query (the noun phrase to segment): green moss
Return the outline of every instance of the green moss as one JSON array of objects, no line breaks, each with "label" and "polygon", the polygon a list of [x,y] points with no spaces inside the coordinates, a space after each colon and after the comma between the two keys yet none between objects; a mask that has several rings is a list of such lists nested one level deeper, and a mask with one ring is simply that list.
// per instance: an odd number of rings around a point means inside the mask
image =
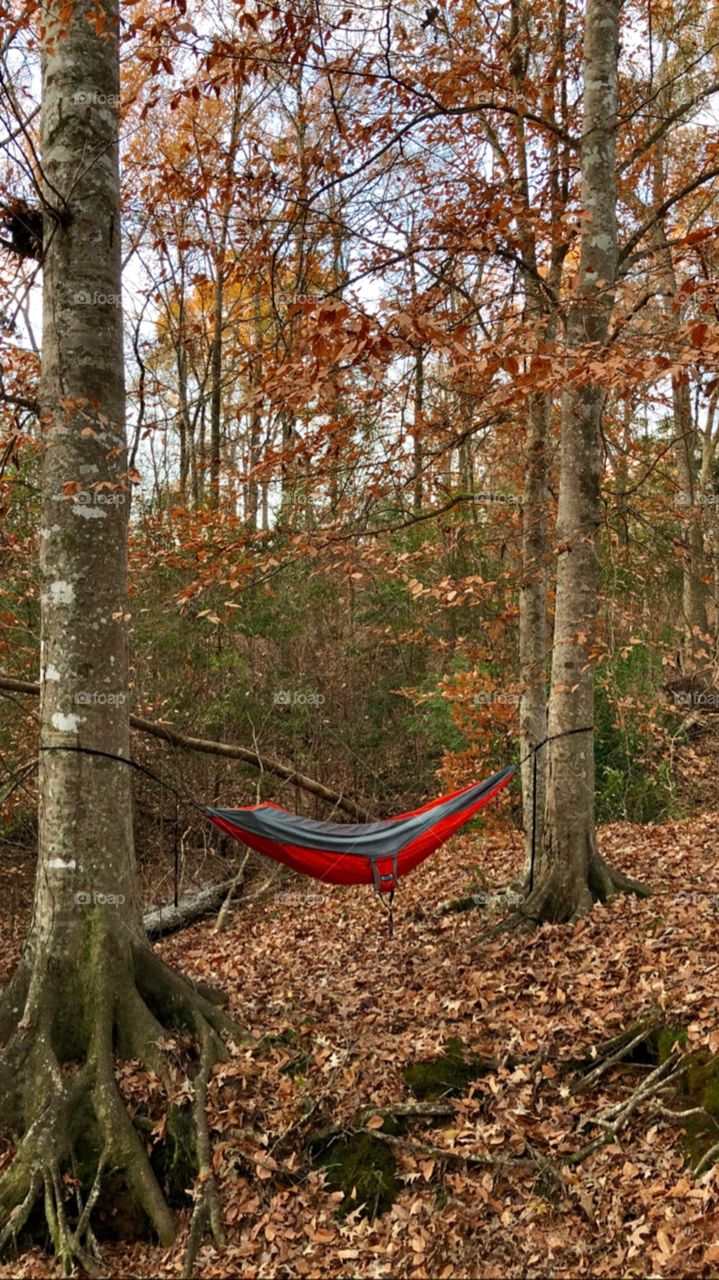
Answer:
[{"label": "green moss", "polygon": [[669,1057],[676,1044],[683,1048],[687,1045],[687,1027],[676,1026],[667,1026],[658,1029],[652,1036],[652,1046],[656,1052],[656,1061],[661,1064]]},{"label": "green moss", "polygon": [[687,1116],[684,1122],[685,1135],[684,1143],[692,1168],[696,1167],[708,1150],[719,1142],[719,1060],[707,1051],[698,1051],[692,1058],[679,1089],[679,1102],[682,1109],[698,1108],[699,1114]]},{"label": "green moss", "polygon": [[407,1086],[417,1099],[430,1100],[448,1096],[461,1096],[466,1093],[471,1082],[479,1078],[493,1068],[477,1055],[468,1054],[459,1040],[448,1040],[444,1053],[435,1059],[421,1060],[407,1066],[402,1073]]},{"label": "green moss", "polygon": [[371,1220],[387,1211],[392,1205],[402,1187],[396,1176],[396,1163],[389,1146],[370,1133],[346,1134],[332,1130],[316,1134],[310,1145],[310,1152],[314,1166],[325,1171],[327,1184],[332,1191],[342,1191],[343,1195],[337,1212],[341,1217],[360,1208],[361,1215]]},{"label": "green moss", "polygon": [[715,1065],[712,1076],[706,1083],[703,1091],[702,1100],[702,1105],[711,1117],[719,1119],[719,1070]]}]

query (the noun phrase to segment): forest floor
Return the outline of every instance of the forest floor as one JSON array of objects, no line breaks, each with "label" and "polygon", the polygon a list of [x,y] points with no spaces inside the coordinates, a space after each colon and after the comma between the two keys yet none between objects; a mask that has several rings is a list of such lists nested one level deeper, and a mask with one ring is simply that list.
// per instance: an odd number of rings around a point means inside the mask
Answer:
[{"label": "forest floor", "polygon": [[[600,848],[620,868],[654,887],[650,899],[618,898],[574,925],[490,936],[486,910],[439,914],[438,904],[479,887],[504,885],[522,864],[519,837],[507,832],[459,837],[401,885],[395,936],[389,940],[383,911],[371,889],[329,888],[304,880],[234,912],[224,932],[214,934],[209,920],[161,943],[164,958],[184,973],[229,992],[231,1012],[253,1038],[216,1075],[212,1099],[216,1171],[221,1187],[227,1240],[222,1253],[204,1244],[193,1274],[204,1277],[436,1277],[719,1276],[719,1165],[693,1180],[676,1100],[657,1093],[635,1107],[616,1136],[590,1121],[604,1110],[626,1102],[655,1068],[656,1061],[618,1062],[588,1088],[572,1091],[598,1048],[645,1017],[687,1029],[689,1046],[719,1051],[719,812],[660,826],[612,825],[601,830]],[[392,1207],[370,1221],[360,1208],[340,1217],[342,1192],[333,1190],[308,1154],[308,1138],[328,1126],[366,1129],[375,1139],[367,1150],[393,1153],[399,1187]],[[459,1041],[465,1053],[494,1059],[484,1073],[435,1105],[442,1114],[412,1117],[387,1137],[377,1137],[382,1117],[359,1116],[361,1109],[416,1105],[403,1073],[408,1065],[435,1058]],[[176,1245],[168,1251],[147,1243],[107,1242],[104,1253],[112,1276],[179,1276],[189,1217],[185,1211]],[[52,1276],[52,1261],[35,1250],[0,1269],[1,1276]],[[129,1097],[158,1089],[153,1079],[138,1080],[129,1064],[122,1068]],[[606,1144],[576,1164],[570,1158],[600,1134]]]}]

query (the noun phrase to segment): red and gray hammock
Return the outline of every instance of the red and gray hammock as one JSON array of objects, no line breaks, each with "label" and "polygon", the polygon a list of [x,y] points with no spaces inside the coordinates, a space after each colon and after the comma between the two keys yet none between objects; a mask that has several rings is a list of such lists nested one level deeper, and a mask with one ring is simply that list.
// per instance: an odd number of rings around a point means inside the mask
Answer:
[{"label": "red and gray hammock", "polygon": [[[482,782],[471,785],[396,817],[366,824],[325,822],[301,817],[269,802],[235,809],[213,808],[188,801],[227,835],[298,872],[332,884],[373,884],[377,893],[393,895],[401,876],[411,871],[434,852],[508,784],[524,760],[533,757],[532,864],[530,887],[533,881],[537,786],[537,752],[549,742],[576,734],[592,733],[593,726],[569,729],[546,738],[534,746],[520,762],[508,766]],[[116,760],[138,770],[175,795],[178,804],[184,799],[178,791],[147,767],[130,758],[87,747],[52,745],[39,747],[41,751],[68,751]],[[175,851],[175,901],[177,905],[179,860],[176,822]]]},{"label": "red and gray hammock", "polygon": [[[188,801],[227,835],[298,872],[332,884],[373,884],[378,894],[393,894],[401,876],[409,873],[434,852],[508,784],[520,766],[513,763],[481,782],[472,784],[397,817],[364,824],[326,822],[298,816],[270,802],[233,809],[211,807]],[[131,758],[87,747],[54,745],[41,746],[39,751],[65,751],[110,759],[131,766],[174,794],[178,803],[184,800],[179,791],[148,768]],[[175,876],[177,882],[178,855],[176,839]]]},{"label": "red and gray hammock", "polygon": [[392,818],[365,824],[352,824],[321,821],[299,816],[268,802],[238,809],[205,808],[204,812],[219,829],[260,853],[288,866],[296,871],[333,884],[373,884],[378,893],[391,893],[397,886],[400,877],[411,871],[435,851],[499,792],[513,778],[518,766],[510,765],[482,782],[476,783],[433,801],[418,809]]}]

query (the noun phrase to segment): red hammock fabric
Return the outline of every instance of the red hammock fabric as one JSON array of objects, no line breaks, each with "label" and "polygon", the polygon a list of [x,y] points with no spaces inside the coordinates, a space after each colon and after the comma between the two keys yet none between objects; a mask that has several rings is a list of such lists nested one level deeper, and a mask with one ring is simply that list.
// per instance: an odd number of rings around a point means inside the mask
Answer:
[{"label": "red hammock fabric", "polygon": [[410,872],[438,848],[510,782],[517,769],[517,765],[511,765],[482,782],[444,796],[414,811],[375,823],[353,824],[322,822],[300,817],[269,803],[237,809],[206,808],[207,817],[224,833],[246,844],[256,851],[318,880],[336,884],[372,884],[379,893],[390,893],[396,888],[400,876]]}]

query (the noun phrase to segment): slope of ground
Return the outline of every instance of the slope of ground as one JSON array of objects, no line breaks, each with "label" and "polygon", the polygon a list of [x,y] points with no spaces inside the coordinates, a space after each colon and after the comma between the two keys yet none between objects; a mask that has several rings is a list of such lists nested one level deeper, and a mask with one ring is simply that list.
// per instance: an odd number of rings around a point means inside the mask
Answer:
[{"label": "slope of ground", "polygon": [[[254,1037],[216,1076],[213,1098],[215,1166],[222,1187],[227,1243],[222,1253],[203,1245],[193,1274],[204,1277],[442,1277],[711,1276],[719,1274],[719,1172],[715,1166],[693,1181],[672,1100],[656,1095],[637,1108],[617,1137],[576,1165],[570,1157],[603,1131],[590,1118],[627,1098],[652,1067],[621,1064],[605,1073],[593,1088],[571,1093],[580,1058],[645,1016],[688,1028],[689,1043],[719,1051],[719,813],[660,827],[611,826],[601,831],[601,850],[631,875],[650,883],[656,892],[645,901],[621,897],[574,925],[489,936],[482,911],[437,915],[438,903],[477,888],[480,872],[494,886],[504,884],[521,865],[519,840],[510,834],[458,839],[402,884],[395,937],[388,940],[383,910],[370,890],[327,888],[307,880],[232,915],[228,928],[218,936],[206,922],[161,944],[164,957],[187,973],[228,991],[233,1015]],[[402,1188],[390,1210],[371,1222],[358,1211],[338,1217],[339,1199],[307,1157],[307,1138],[322,1126],[358,1125],[358,1110],[413,1102],[402,1070],[419,1059],[436,1057],[453,1041],[495,1060],[494,1068],[445,1104],[445,1118],[414,1122],[392,1147]],[[105,1249],[114,1276],[181,1275],[186,1226],[172,1251],[118,1241]],[[36,1251],[0,1269],[2,1276],[50,1276],[52,1263]]]}]

